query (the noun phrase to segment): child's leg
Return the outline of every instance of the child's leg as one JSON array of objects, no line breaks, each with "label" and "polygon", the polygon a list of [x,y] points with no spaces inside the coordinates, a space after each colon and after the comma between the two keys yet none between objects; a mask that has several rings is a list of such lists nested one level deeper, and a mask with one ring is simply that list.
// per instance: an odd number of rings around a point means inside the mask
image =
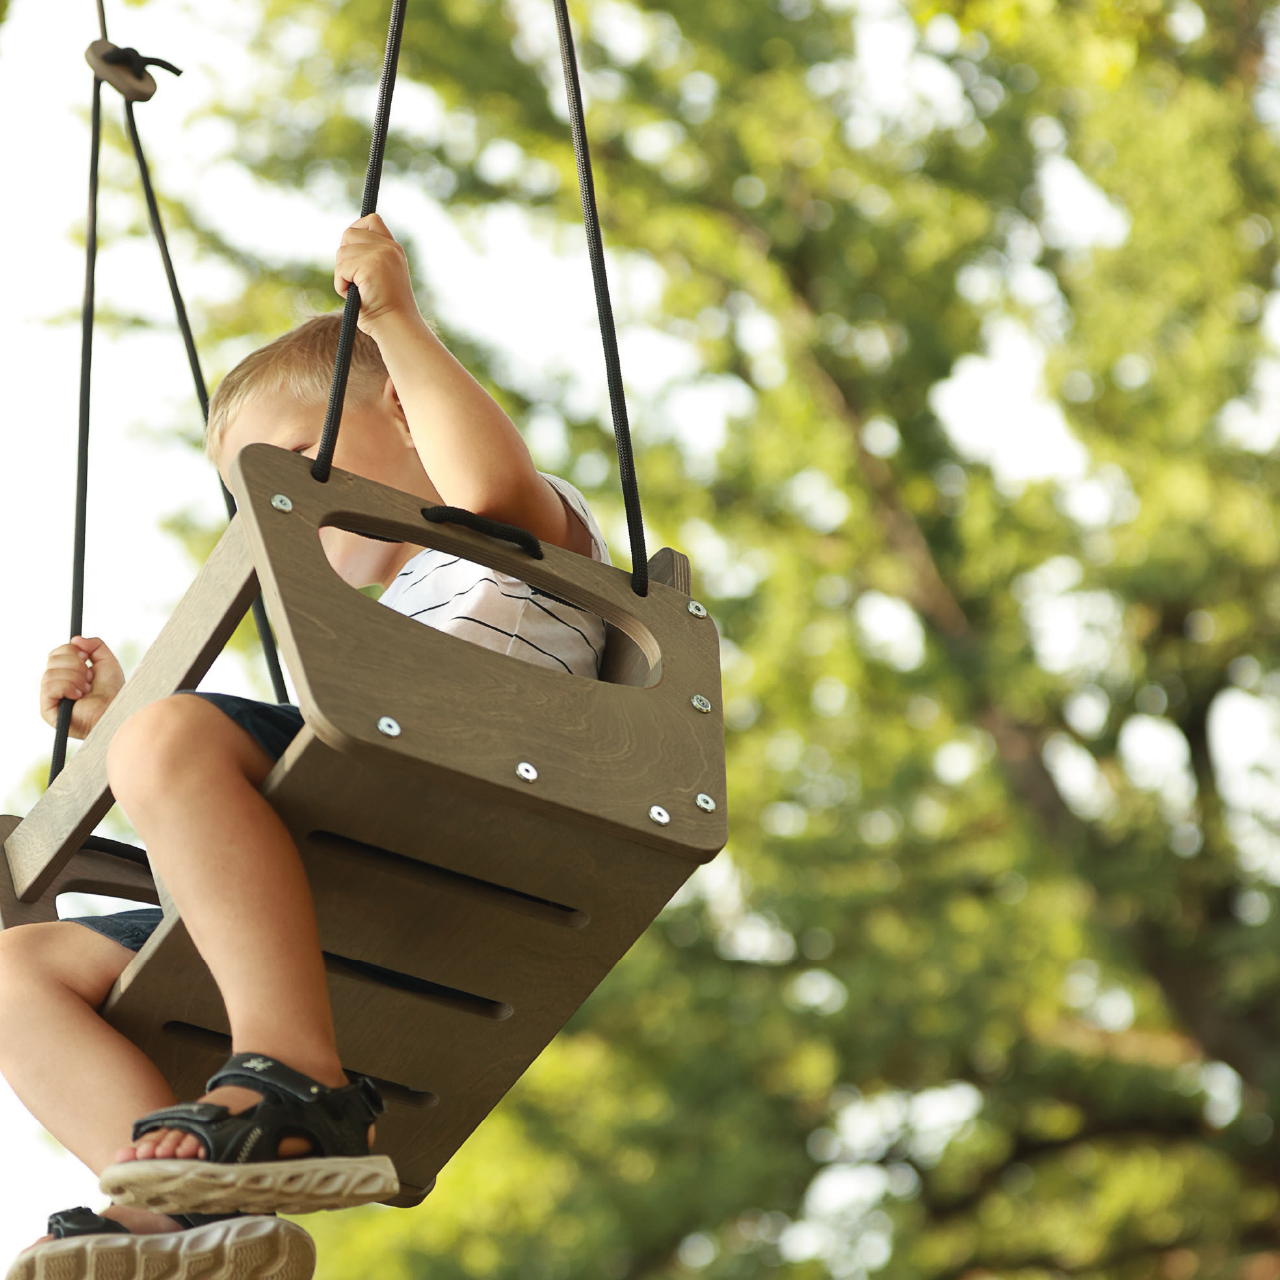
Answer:
[{"label": "child's leg", "polygon": [[[329,1086],[347,1084],[337,1052],[312,897],[298,850],[283,823],[258,791],[274,762],[250,736],[217,707],[193,695],[177,695],[149,705],[118,730],[109,750],[108,769],[113,792],[146,842],[151,863],[172,896],[226,1003],[235,1052],[264,1053]],[[189,1158],[203,1153],[202,1144],[192,1136],[169,1130],[149,1135],[138,1146],[136,1155]],[[238,1112],[255,1103],[259,1096],[243,1089],[219,1089],[207,1097]],[[288,1138],[279,1148],[282,1157],[307,1151],[306,1141]]]},{"label": "child's leg", "polygon": [[98,1015],[97,1010],[133,954],[120,944],[78,924],[59,922],[16,927],[0,932],[0,1071],[23,1103],[58,1141],[97,1173],[110,1164],[137,1116],[175,1101],[164,1078],[145,1055]]},{"label": "child's leg", "polygon": [[[97,1174],[110,1164],[137,1116],[175,1101],[167,1083],[148,1058],[96,1013],[115,981],[132,958],[132,953],[116,942],[76,923],[50,923],[15,927],[0,932],[0,1072],[42,1126]],[[139,1209],[114,1206],[103,1212],[141,1234],[174,1230],[178,1224],[166,1216]]]}]

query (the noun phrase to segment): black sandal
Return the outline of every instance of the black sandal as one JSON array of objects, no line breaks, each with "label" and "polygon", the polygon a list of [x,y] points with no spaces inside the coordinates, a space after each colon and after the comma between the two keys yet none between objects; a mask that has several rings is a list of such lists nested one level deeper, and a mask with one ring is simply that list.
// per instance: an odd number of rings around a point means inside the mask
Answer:
[{"label": "black sandal", "polygon": [[[330,1088],[262,1054],[236,1054],[206,1083],[208,1091],[223,1085],[242,1086],[262,1094],[262,1101],[238,1115],[212,1103],[185,1103],[157,1110],[134,1123],[133,1140],[165,1128],[192,1134],[203,1142],[207,1158],[133,1160],[108,1167],[101,1176],[99,1188],[115,1202],[170,1213],[242,1211],[296,1213],[342,1208],[391,1198],[400,1188],[394,1165],[388,1157],[369,1154],[367,1128],[385,1108],[376,1086],[363,1076],[340,1088]],[[300,1137],[312,1144],[309,1155],[288,1159],[277,1157],[281,1139]]]},{"label": "black sandal", "polygon": [[103,1217],[82,1206],[50,1215],[47,1230],[54,1238],[23,1251],[9,1268],[5,1280],[52,1280],[72,1274],[85,1280],[140,1280],[163,1273],[167,1280],[242,1280],[268,1273],[275,1280],[310,1280],[315,1270],[315,1248],[310,1236],[297,1224],[269,1216],[248,1216],[237,1213],[172,1215],[182,1225],[179,1231],[134,1235],[122,1223]]}]

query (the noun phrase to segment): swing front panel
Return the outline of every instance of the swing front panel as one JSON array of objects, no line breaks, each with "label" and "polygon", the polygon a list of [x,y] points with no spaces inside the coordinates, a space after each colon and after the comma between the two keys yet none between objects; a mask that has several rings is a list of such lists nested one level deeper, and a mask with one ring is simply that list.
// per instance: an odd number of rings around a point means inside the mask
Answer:
[{"label": "swing front panel", "polygon": [[[299,845],[313,890],[343,1064],[378,1080],[389,1107],[379,1123],[378,1149],[392,1156],[403,1185],[395,1204],[418,1203],[442,1167],[642,932],[697,864],[671,854],[594,832],[591,839],[553,815],[505,808],[479,790],[469,792],[396,765],[371,770],[330,749],[308,727],[294,743],[263,789]],[[171,916],[123,978],[105,1015],[156,1061],[181,1096],[195,1096],[230,1047],[223,1002],[179,919]]]}]

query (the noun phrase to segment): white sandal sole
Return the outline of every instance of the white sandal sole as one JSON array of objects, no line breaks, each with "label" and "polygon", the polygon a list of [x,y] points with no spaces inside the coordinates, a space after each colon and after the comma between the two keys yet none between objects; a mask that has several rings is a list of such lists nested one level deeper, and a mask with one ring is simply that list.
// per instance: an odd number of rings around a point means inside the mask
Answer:
[{"label": "white sandal sole", "polygon": [[100,1189],[116,1203],[164,1213],[273,1212],[297,1214],[345,1208],[387,1199],[397,1194],[400,1186],[393,1162],[385,1155],[358,1157],[314,1157],[245,1164],[224,1164],[196,1159],[161,1159],[128,1161],[108,1167],[100,1177]]},{"label": "white sandal sole", "polygon": [[254,1217],[222,1221],[182,1231],[143,1235],[123,1234],[84,1235],[40,1243],[19,1255],[6,1274],[5,1280],[142,1280],[163,1275],[164,1280],[312,1280],[317,1256],[312,1238],[296,1224],[270,1217]]}]

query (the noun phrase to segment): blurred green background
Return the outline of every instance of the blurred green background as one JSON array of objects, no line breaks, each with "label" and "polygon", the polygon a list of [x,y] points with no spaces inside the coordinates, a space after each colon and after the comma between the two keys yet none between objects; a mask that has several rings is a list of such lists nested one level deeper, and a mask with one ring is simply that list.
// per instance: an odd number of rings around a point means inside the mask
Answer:
[{"label": "blurred green background", "polygon": [[[896,0],[586,0],[574,5],[605,232],[615,266],[656,282],[646,323],[667,380],[632,406],[650,540],[683,548],[723,639],[732,834],[729,849],[679,896],[412,1211],[371,1209],[307,1220],[321,1244],[321,1276],[351,1280],[597,1280],[1025,1276],[1280,1278],[1280,926],[1280,547],[1274,212],[1280,187],[1280,18],[1255,0],[997,0],[900,6]],[[483,207],[513,208],[584,270],[550,0],[412,0],[387,178],[423,191],[471,234]],[[230,156],[265,184],[335,207],[358,205],[387,6],[367,0],[250,0],[263,76],[214,112],[236,127]],[[440,331],[523,427],[540,462],[573,478],[616,530],[620,507],[605,418],[561,376],[538,377],[440,312]],[[334,300],[328,265],[263,253],[187,204],[166,210],[242,280],[234,302],[203,309],[203,336],[216,366]],[[419,265],[432,257],[430,238],[398,225]],[[210,534],[177,520],[194,551]]]}]

